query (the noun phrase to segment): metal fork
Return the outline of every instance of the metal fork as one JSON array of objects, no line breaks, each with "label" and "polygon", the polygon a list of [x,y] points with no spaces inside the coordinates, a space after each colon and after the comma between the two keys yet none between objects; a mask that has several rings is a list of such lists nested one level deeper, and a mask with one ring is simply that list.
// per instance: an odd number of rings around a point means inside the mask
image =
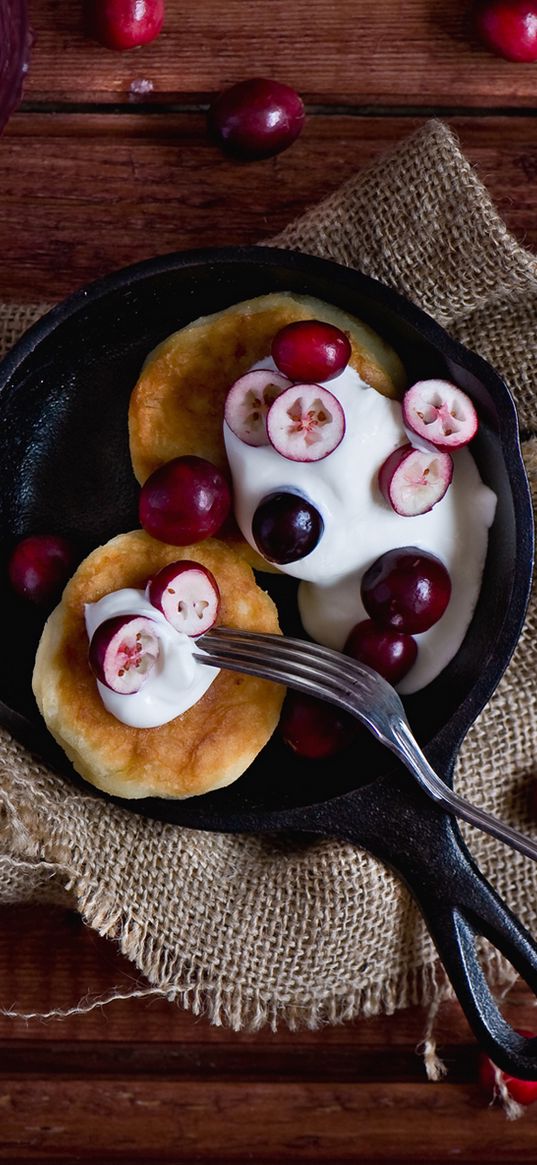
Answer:
[{"label": "metal fork", "polygon": [[506,843],[527,856],[537,859],[537,843],[499,820],[493,815],[473,805],[451,790],[431,767],[413,735],[400,698],[392,686],[370,668],[338,652],[307,641],[273,634],[265,634],[219,627],[206,633],[197,640],[196,658],[206,664],[264,678],[310,694],[334,704],[355,716],[387,747],[404,763],[425,793],[442,808]]}]

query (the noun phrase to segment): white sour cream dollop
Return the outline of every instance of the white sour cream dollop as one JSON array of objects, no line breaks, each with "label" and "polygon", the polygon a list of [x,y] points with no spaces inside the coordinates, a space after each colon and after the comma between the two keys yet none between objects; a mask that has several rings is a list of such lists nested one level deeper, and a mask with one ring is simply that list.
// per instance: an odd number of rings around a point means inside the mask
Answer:
[{"label": "white sour cream dollop", "polygon": [[161,648],[157,663],[139,692],[128,694],[119,694],[97,680],[97,687],[105,708],[117,719],[130,727],[149,728],[160,726],[174,719],[196,703],[208,689],[220,670],[206,665],[194,659],[193,650],[201,650],[194,639],[174,629],[164,616],[145,597],[144,591],[133,588],[123,588],[105,596],[97,602],[85,605],[85,619],[88,636],[90,640],[99,626],[108,619],[123,615],[146,616],[154,621]]},{"label": "white sour cream dollop", "polygon": [[[252,520],[259,503],[269,494],[286,489],[303,495],[318,509],[324,521],[324,531],[315,549],[301,560],[278,568],[284,573],[303,580],[299,589],[300,614],[305,629],[315,641],[340,651],[353,625],[368,617],[359,597],[362,575],[379,556],[394,548],[416,546],[439,557],[450,573],[453,593],[444,616],[428,631],[416,636],[419,651],[416,663],[397,689],[406,694],[422,688],[440,673],[457,652],[467,631],[479,593],[488,540],[488,530],[495,516],[496,496],[482,481],[469,449],[455,450],[453,480],[443,499],[429,512],[410,519],[396,514],[380,493],[377,480],[379,468],[391,452],[409,440],[402,423],[401,405],[369,387],[349,365],[338,377],[323,383],[343,405],[347,427],[341,444],[323,460],[309,463],[295,462],[283,457],[271,445],[252,447],[239,440],[224,422],[224,440],[233,480],[237,522],[245,539],[257,550],[252,533]],[[270,356],[253,367],[276,369]]]}]

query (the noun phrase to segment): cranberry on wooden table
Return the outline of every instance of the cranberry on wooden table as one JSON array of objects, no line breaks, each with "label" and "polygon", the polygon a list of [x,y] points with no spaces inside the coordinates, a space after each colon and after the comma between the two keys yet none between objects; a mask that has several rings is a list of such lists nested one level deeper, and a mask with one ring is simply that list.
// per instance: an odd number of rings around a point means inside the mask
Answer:
[{"label": "cranberry on wooden table", "polygon": [[88,0],[86,14],[89,32],[102,44],[110,50],[125,51],[151,43],[161,32],[164,20],[164,0]]},{"label": "cranberry on wooden table", "polygon": [[208,124],[211,134],[225,152],[245,160],[263,159],[275,155],[288,148],[295,140],[303,127],[305,114],[303,103],[298,93],[288,85],[266,78],[257,77],[244,80],[223,91],[212,104],[208,112]]},{"label": "cranberry on wooden table", "polygon": [[477,34],[489,49],[508,60],[521,63],[537,62],[537,0],[479,0],[474,9],[474,23]]}]

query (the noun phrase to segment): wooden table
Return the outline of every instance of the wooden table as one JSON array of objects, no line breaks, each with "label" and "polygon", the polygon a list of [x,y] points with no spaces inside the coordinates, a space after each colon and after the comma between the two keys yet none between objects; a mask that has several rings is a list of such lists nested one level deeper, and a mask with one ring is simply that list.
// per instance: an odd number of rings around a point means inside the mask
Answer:
[{"label": "wooden table", "polygon": [[[168,1],[166,30],[152,47],[119,56],[83,39],[77,0],[35,0],[31,5],[36,40],[23,104],[0,143],[0,298],[18,302],[51,301],[113,268],[168,250],[266,239],[290,219],[436,112],[452,124],[515,235],[537,249],[537,67],[509,65],[487,54],[472,38],[465,3],[430,0],[387,0],[374,6],[358,0],[226,0]],[[37,1162],[92,1160],[101,1162],[314,1162],[530,1162],[537,1156],[537,1106],[515,1124],[488,1107],[475,1082],[477,1049],[455,1004],[445,1005],[437,1028],[450,1076],[442,1083],[427,1084],[417,1048],[425,1016],[417,1009],[311,1033],[232,1034],[160,1001],[139,999],[111,1004],[83,1016],[47,1022],[0,1017],[0,1159]],[[138,981],[134,968],[65,909],[24,906],[0,910],[0,1006],[33,1011],[70,1007],[86,996],[100,998],[118,986],[127,993]],[[309,104],[307,129],[292,149],[271,161],[239,166],[225,159],[206,139],[203,106],[211,92],[252,74],[272,76],[296,86]],[[516,1027],[536,1028],[535,1008],[526,990],[516,989],[506,1011]],[[142,99],[135,91],[141,79],[153,87]]]}]

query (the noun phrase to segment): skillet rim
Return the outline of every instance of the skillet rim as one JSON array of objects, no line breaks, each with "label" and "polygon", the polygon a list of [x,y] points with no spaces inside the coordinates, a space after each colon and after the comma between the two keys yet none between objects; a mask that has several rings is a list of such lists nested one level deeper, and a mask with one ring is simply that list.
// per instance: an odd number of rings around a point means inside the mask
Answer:
[{"label": "skillet rim", "polygon": [[[0,362],[0,394],[20,367],[58,327],[99,299],[155,276],[180,269],[234,264],[273,267],[284,266],[305,276],[330,276],[349,291],[356,290],[397,315],[442,355],[468,371],[490,392],[500,420],[498,437],[511,489],[516,531],[516,544],[510,604],[506,612],[486,667],[447,722],[432,736],[425,749],[430,761],[448,776],[452,770],[458,749],[467,732],[494,692],[516,648],[524,622],[531,592],[534,555],[534,526],[531,493],[522,456],[518,418],[513,397],[499,373],[483,358],[455,339],[425,311],[394,289],[368,275],[326,259],[283,248],[257,245],[198,248],[155,256],[121,268],[87,284],[55,305],[25,332]],[[40,734],[30,720],[0,700],[0,720],[19,739]],[[112,798],[119,805],[165,821],[171,819],[156,809],[168,803],[156,798],[133,801]],[[292,813],[309,814],[318,806],[332,804],[354,795],[349,792],[293,809]],[[290,809],[262,810],[273,820],[290,815]],[[172,801],[172,805],[188,806],[190,801]],[[84,786],[99,795],[107,796],[84,782]],[[214,829],[223,825],[211,823],[200,827]],[[251,812],[240,810],[240,818],[252,816]],[[180,815],[185,819],[191,816],[188,811]]]}]

